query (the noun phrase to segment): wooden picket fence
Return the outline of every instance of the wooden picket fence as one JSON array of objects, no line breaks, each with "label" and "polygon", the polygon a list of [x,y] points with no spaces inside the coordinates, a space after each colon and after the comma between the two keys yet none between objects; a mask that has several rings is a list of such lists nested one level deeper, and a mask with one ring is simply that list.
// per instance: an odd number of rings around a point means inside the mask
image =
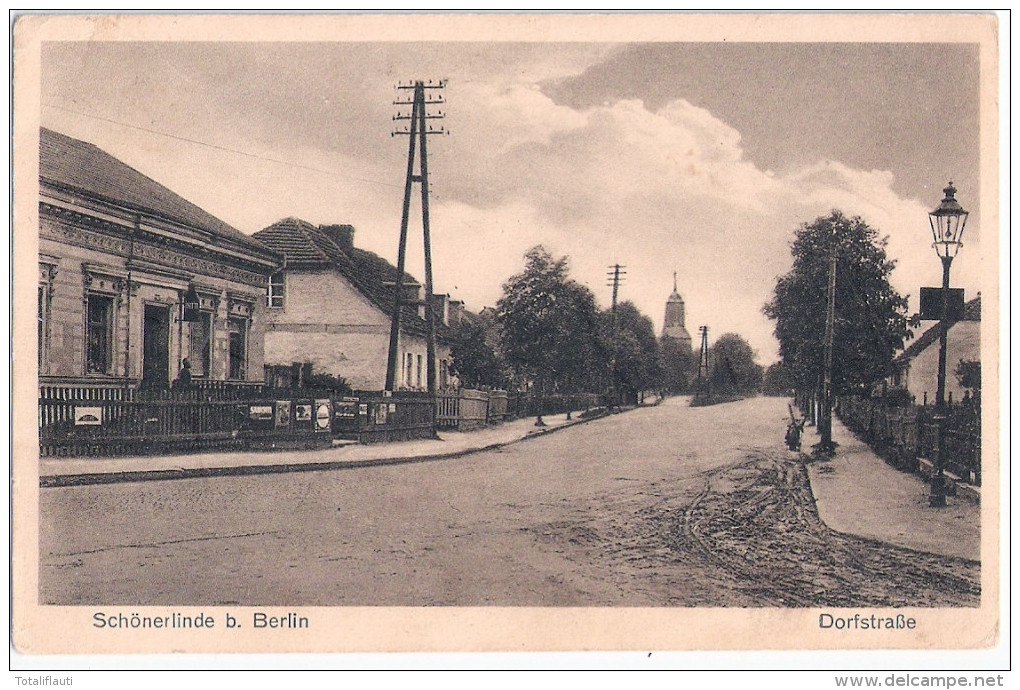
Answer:
[{"label": "wooden picket fence", "polygon": [[440,393],[437,397],[437,424],[440,429],[467,431],[476,429],[486,426],[489,421],[490,392],[471,389],[461,389],[453,391]]},{"label": "wooden picket fence", "polygon": [[39,410],[40,456],[97,456],[174,453],[198,450],[261,447],[273,448],[323,446],[335,439],[374,443],[433,438],[438,429],[467,431],[521,417],[586,410],[603,404],[601,397],[593,395],[556,395],[538,396],[468,389],[445,391],[433,398],[422,392],[359,391],[348,397],[329,391],[272,388],[257,382],[199,382],[184,390],[145,390],[119,382],[103,383],[85,380],[50,382],[40,385]]},{"label": "wooden picket fence", "polygon": [[[918,458],[937,459],[938,429],[934,408],[930,406],[911,406],[897,407],[886,405],[880,401],[857,396],[838,397],[835,412],[844,424],[863,439],[880,455],[895,466],[912,471],[918,470]],[[981,430],[979,405],[956,405],[947,409],[944,468],[975,486],[981,484]]]}]

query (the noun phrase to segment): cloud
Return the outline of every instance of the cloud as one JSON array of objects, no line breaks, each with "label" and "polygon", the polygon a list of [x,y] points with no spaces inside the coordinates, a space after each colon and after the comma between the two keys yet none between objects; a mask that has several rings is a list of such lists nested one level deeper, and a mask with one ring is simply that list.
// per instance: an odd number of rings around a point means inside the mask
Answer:
[{"label": "cloud", "polygon": [[[760,312],[778,276],[790,268],[789,245],[800,225],[837,208],[863,218],[889,238],[889,255],[898,260],[893,285],[914,295],[921,284],[939,284],[939,267],[927,233],[927,211],[937,203],[899,197],[892,173],[825,159],[775,172],[759,168],[746,154],[741,132],[716,114],[681,97],[650,106],[635,98],[606,97],[595,105],[573,106],[554,100],[543,86],[582,72],[617,51],[612,46],[557,44],[260,44],[59,46],[49,56],[45,97],[105,117],[96,121],[45,108],[44,121],[65,133],[93,142],[242,230],[251,233],[285,216],[298,216],[315,223],[349,222],[357,227],[357,244],[395,260],[402,203],[408,139],[390,136],[394,82],[411,76],[448,77],[446,121],[452,136],[429,138],[429,163],[436,286],[478,309],[497,300],[502,283],[521,267],[524,250],[540,242],[556,254],[570,256],[575,277],[589,285],[604,306],[610,301],[605,272],[616,262],[628,267],[620,299],[629,299],[659,324],[675,270],[687,305],[689,332],[706,323],[714,336],[730,331],[745,335],[766,362],[776,355],[771,325]],[[979,249],[969,242],[954,266],[954,284],[980,286]],[[418,197],[412,206],[409,270],[421,277]],[[80,79],[79,64],[86,64],[92,79]],[[150,131],[108,122],[125,121]]]},{"label": "cloud", "polygon": [[776,356],[770,323],[761,314],[761,306],[769,297],[776,277],[790,268],[789,244],[800,225],[837,208],[850,215],[859,215],[889,238],[888,254],[899,262],[892,281],[901,292],[912,294],[939,267],[925,235],[926,210],[917,200],[903,199],[892,190],[895,180],[890,171],[858,170],[835,161],[823,161],[782,174],[760,169],[743,157],[740,133],[708,112],[679,99],[651,112],[640,101],[625,100],[577,111],[557,105],[534,90],[519,85],[504,89],[502,98],[487,101],[498,110],[482,120],[522,124],[485,157],[460,156],[454,192],[459,222],[491,230],[465,235],[456,253],[470,255],[477,277],[493,272],[502,278],[518,268],[521,255],[531,239],[571,258],[575,275],[590,286],[606,305],[605,272],[616,261],[629,267],[622,294],[657,321],[671,287],[672,272],[677,269],[693,327],[706,322],[715,334],[734,330],[746,336],[765,360]]}]

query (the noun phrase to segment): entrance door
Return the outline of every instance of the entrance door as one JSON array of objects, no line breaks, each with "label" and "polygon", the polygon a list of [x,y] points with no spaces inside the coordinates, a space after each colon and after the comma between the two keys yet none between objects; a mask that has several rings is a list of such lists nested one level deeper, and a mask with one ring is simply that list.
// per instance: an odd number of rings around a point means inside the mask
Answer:
[{"label": "entrance door", "polygon": [[169,387],[169,308],[164,306],[146,304],[144,309],[142,387],[153,389]]},{"label": "entrance door", "polygon": [[242,380],[246,379],[247,347],[247,320],[232,317],[228,321],[228,334],[229,355],[228,378],[235,380]]}]

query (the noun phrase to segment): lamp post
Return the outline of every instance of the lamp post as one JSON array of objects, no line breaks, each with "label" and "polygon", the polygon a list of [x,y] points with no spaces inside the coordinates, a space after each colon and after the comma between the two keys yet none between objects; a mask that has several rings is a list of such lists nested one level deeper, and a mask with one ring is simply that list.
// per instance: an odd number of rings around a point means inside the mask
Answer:
[{"label": "lamp post", "polygon": [[933,246],[942,263],[942,308],[939,329],[939,352],[935,418],[937,425],[937,457],[932,477],[929,503],[932,508],[946,506],[946,482],[944,473],[945,435],[947,416],[945,401],[947,342],[949,307],[950,266],[962,245],[962,237],[968,216],[955,197],[956,189],[951,182],[943,191],[945,195],[938,208],[928,214],[934,242]]}]

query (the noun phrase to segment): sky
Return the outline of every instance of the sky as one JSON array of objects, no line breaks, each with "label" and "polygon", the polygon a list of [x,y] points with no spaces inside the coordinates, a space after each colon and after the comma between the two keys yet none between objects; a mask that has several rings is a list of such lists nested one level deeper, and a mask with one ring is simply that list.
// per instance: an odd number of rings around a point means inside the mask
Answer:
[{"label": "sky", "polygon": [[[675,271],[691,335],[707,324],[711,340],[730,331],[748,339],[763,365],[778,357],[772,323],[761,314],[777,278],[791,268],[790,245],[799,226],[835,209],[861,217],[888,239],[888,254],[898,262],[891,281],[916,310],[918,287],[940,284],[941,267],[932,247],[927,213],[937,206],[950,179],[971,215],[951,279],[972,298],[993,275],[982,263],[979,162],[978,48],[975,44],[889,43],[195,42],[86,42],[43,44],[41,124],[101,148],[247,234],[292,215],[316,224],[352,223],[356,245],[396,261],[408,141],[392,134],[397,82],[446,79],[445,135],[428,138],[431,232],[435,287],[475,311],[496,304],[506,279],[523,268],[523,253],[536,244],[570,260],[571,275],[591,288],[604,308],[612,298],[606,275],[614,263],[626,266],[619,299],[633,301],[660,330]],[[412,205],[407,270],[424,278],[418,195]]]}]

